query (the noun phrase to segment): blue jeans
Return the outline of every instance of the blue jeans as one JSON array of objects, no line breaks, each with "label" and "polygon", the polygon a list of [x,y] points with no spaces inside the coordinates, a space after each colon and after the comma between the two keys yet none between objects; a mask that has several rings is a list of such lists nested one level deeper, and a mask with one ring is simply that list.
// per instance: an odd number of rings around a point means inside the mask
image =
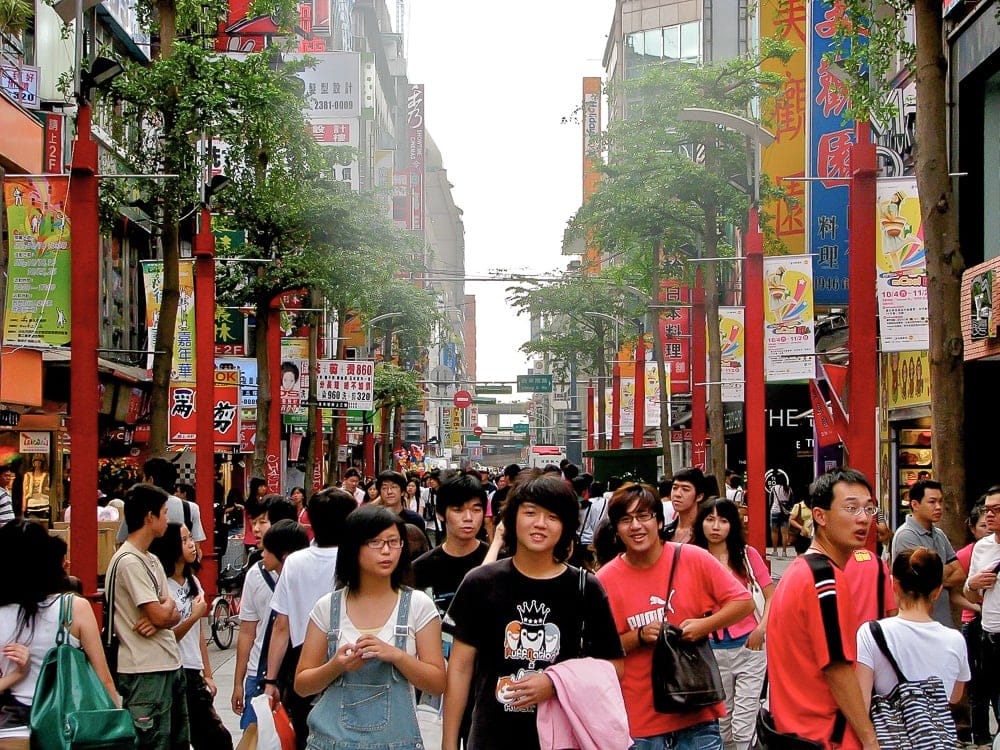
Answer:
[{"label": "blue jeans", "polygon": [[257,722],[257,717],[251,703],[252,698],[262,694],[264,691],[264,685],[260,682],[258,677],[248,675],[245,680],[244,689],[244,708],[240,722],[240,728],[245,731],[250,724]]},{"label": "blue jeans", "polygon": [[645,738],[635,738],[631,750],[723,750],[724,746],[720,735],[718,719],[693,725],[677,731]]}]

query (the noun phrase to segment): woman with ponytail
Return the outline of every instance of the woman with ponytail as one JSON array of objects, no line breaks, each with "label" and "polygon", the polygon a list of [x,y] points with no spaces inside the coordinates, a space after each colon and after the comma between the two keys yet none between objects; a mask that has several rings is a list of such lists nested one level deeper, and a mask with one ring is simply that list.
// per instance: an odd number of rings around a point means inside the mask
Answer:
[{"label": "woman with ponytail", "polygon": [[[943,626],[932,618],[933,603],[942,592],[944,565],[938,554],[930,548],[918,547],[902,551],[894,560],[892,568],[894,594],[898,603],[898,615],[878,621],[892,655],[908,680],[917,681],[936,676],[941,679],[950,703],[957,703],[961,698],[965,683],[971,678],[965,643],[959,631]],[[857,676],[866,702],[870,705],[872,694],[888,695],[898,682],[895,672],[877,645],[867,622],[859,630],[857,636]]]}]

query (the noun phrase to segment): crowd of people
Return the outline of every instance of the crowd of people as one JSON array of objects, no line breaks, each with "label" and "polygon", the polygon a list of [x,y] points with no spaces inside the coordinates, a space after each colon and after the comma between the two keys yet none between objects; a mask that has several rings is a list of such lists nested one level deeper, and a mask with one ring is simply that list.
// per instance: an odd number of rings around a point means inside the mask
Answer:
[{"label": "crowd of people", "polygon": [[[249,539],[231,705],[246,729],[257,721],[252,700],[265,694],[284,703],[300,748],[423,747],[415,708],[421,696],[442,696],[442,749],[551,748],[748,750],[756,740],[766,747],[878,748],[884,707],[898,698],[899,682],[928,681],[940,702],[929,718],[946,738],[967,725],[972,746],[987,746],[1000,695],[1000,600],[995,593],[1000,557],[1000,486],[989,489],[968,520],[975,541],[956,553],[940,528],[943,490],[932,480],[919,481],[909,492],[912,513],[892,538],[887,564],[873,551],[879,515],[867,477],[844,467],[819,476],[798,508],[786,497],[770,509],[778,556],[784,529],[795,519],[803,544],[776,584],[761,551],[746,543],[738,480],[722,491],[697,468],[684,468],[657,486],[611,478],[605,485],[568,463],[534,471],[511,465],[494,480],[473,471],[437,474],[426,484],[392,470],[378,474],[371,493],[352,469],[340,487],[270,496],[258,481],[243,504]],[[204,539],[196,504],[178,495],[170,463],[154,458],[124,497],[121,545],[109,564],[106,585],[118,647],[118,662],[109,668],[94,615],[84,600],[76,600],[72,632],[113,699],[131,712],[141,748],[233,748],[234,742],[212,705],[216,689],[199,624],[208,607],[198,573],[198,543]],[[20,574],[0,588],[0,750],[29,748],[28,720],[40,662],[52,644],[58,616],[51,605],[74,586],[65,571],[66,544],[30,520],[14,519],[0,527],[0,558]],[[683,644],[703,644],[698,669],[718,670],[718,690],[700,704],[678,694],[668,710],[662,704],[661,649],[671,628]],[[951,619],[952,605],[964,609],[961,631]],[[957,709],[967,688],[970,722]]]}]

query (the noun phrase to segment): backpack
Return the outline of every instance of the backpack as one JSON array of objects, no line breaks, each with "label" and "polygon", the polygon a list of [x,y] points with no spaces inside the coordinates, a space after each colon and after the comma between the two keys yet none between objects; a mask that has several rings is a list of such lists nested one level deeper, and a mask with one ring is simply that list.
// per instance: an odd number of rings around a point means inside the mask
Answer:
[{"label": "backpack", "polygon": [[55,644],[44,657],[34,693],[30,716],[30,743],[32,750],[85,750],[91,748],[107,748],[111,750],[129,750],[137,745],[137,736],[130,711],[116,707],[82,650],[74,647],[68,642],[72,620],[73,595],[67,594],[60,597],[60,625]]},{"label": "backpack", "polygon": [[881,750],[939,750],[958,747],[957,731],[952,717],[942,681],[936,676],[917,681],[908,681],[891,653],[879,622],[871,621],[868,625],[876,644],[895,672],[898,683],[887,696],[872,695],[870,714]]}]

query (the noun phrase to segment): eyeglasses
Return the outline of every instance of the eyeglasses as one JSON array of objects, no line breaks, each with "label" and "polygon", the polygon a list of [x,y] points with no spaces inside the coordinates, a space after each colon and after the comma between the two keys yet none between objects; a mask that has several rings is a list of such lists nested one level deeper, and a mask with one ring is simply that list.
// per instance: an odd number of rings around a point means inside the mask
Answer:
[{"label": "eyeglasses", "polygon": [[369,549],[381,551],[387,545],[392,549],[400,549],[403,547],[404,543],[402,539],[398,537],[394,538],[388,539],[376,539],[368,540],[365,544]]},{"label": "eyeglasses", "polygon": [[878,512],[878,508],[873,505],[859,506],[849,505],[843,507],[842,510],[852,516],[856,517],[862,514],[872,517],[876,516]]},{"label": "eyeglasses", "polygon": [[1000,514],[1000,505],[995,505],[991,506],[984,506],[983,509],[984,514],[992,515],[996,515]]},{"label": "eyeglasses", "polygon": [[630,526],[634,520],[643,523],[648,522],[654,518],[654,513],[650,511],[641,511],[631,515],[625,515],[618,520],[618,526]]}]

